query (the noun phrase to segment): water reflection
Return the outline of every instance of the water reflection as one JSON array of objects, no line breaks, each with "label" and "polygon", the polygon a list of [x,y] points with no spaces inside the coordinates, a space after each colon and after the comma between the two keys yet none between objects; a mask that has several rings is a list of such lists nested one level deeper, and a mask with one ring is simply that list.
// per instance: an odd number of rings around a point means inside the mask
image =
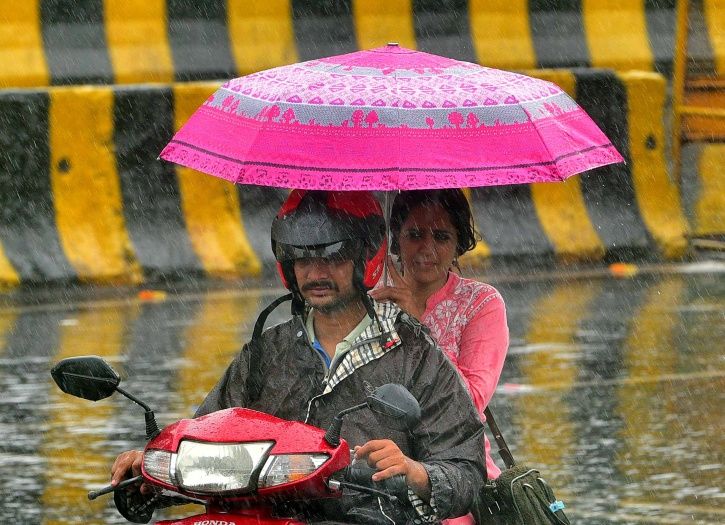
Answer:
[{"label": "water reflection", "polygon": [[[580,523],[720,523],[724,513],[717,508],[723,497],[723,367],[720,348],[724,337],[725,284],[718,274],[650,276],[629,280],[593,279],[496,283],[506,298],[512,335],[511,351],[493,407],[516,458],[540,467]],[[143,446],[143,411],[119,396],[93,404],[60,394],[47,373],[54,362],[70,355],[97,354],[107,359],[123,374],[125,387],[154,406],[161,423],[190,415],[252,329],[256,314],[279,290],[254,293],[213,292],[194,296],[170,296],[163,302],[140,303],[134,298],[107,303],[0,310],[0,430],[7,437],[0,449],[0,522],[69,523],[123,523],[108,499],[89,503],[85,492],[106,483],[111,462],[121,450]]]}]

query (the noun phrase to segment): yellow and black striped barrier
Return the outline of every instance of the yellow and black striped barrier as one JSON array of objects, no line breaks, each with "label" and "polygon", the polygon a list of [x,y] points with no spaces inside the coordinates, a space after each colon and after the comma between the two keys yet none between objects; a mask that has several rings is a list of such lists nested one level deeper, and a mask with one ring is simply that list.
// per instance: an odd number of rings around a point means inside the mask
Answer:
[{"label": "yellow and black striped barrier", "polygon": [[[191,112],[215,89],[215,84],[180,83],[171,85],[115,87],[67,87],[0,92],[0,121],[5,123],[0,133],[0,253],[0,283],[63,281],[130,283],[188,274],[218,277],[253,277],[273,267],[269,239],[270,222],[285,195],[285,190],[236,185],[157,160],[157,153]],[[561,183],[477,188],[470,192],[476,223],[483,238],[476,253],[485,257],[538,256],[568,260],[627,259],[633,257],[677,259],[687,252],[687,229],[677,189],[668,176],[664,148],[665,79],[657,73],[616,73],[606,70],[538,71],[567,89],[600,125],[627,159],[628,164],[598,169]]]},{"label": "yellow and black striped barrier", "polygon": [[[604,67],[622,71],[635,70],[657,71],[669,76],[672,68],[675,30],[675,0],[334,0],[268,0],[260,3],[243,0],[83,0],[0,0],[0,87],[27,87],[68,84],[165,82],[227,78],[298,61],[378,46],[394,40],[405,46],[504,69],[571,67]],[[690,67],[697,73],[725,75],[725,7],[721,0],[692,1],[690,48]]]},{"label": "yellow and black striped barrier", "polygon": [[603,168],[575,177],[563,183],[481,188],[471,190],[477,225],[490,254],[508,256],[553,255],[560,259],[626,259],[656,253],[665,258],[678,258],[685,254],[688,228],[682,213],[678,189],[668,175],[663,124],[666,100],[666,81],[661,75],[644,72],[615,73],[602,70],[581,69],[570,71],[534,71],[529,73],[554,81],[572,95],[604,130],[625,158],[627,163]]}]

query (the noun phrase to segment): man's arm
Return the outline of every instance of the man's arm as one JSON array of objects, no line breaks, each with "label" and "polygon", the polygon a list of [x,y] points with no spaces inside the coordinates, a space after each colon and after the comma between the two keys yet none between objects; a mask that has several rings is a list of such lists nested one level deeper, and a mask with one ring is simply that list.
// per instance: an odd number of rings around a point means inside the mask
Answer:
[{"label": "man's arm", "polygon": [[453,365],[424,331],[415,331],[410,339],[411,345],[415,345],[415,351],[410,352],[411,360],[407,387],[421,404],[422,422],[413,432],[416,452],[414,459],[422,464],[429,476],[431,492],[430,503],[438,518],[455,517],[467,513],[476,493],[486,478],[483,425],[462,380]]}]

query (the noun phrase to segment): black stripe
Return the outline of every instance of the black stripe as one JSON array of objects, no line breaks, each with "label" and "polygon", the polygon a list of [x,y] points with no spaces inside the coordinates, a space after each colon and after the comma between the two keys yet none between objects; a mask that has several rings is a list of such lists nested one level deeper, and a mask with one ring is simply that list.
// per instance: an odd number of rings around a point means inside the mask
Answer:
[{"label": "black stripe", "polygon": [[477,63],[477,58],[471,37],[468,4],[466,0],[413,0],[413,15],[417,46],[419,50],[473,63]]},{"label": "black stripe", "polygon": [[[581,346],[582,351],[578,361],[578,373],[574,382],[594,384],[570,392],[566,397],[573,433],[577,440],[571,447],[571,457],[579,457],[586,449],[587,463],[601,473],[602,477],[615,483],[624,482],[622,471],[618,467],[617,457],[621,452],[618,442],[592,449],[591,443],[601,443],[605,437],[618,435],[624,423],[621,418],[620,405],[622,384],[618,381],[629,372],[626,366],[626,347],[627,337],[636,323],[639,311],[653,285],[640,279],[622,281],[608,280],[604,290],[589,307],[589,316],[578,325],[576,342]],[[609,492],[605,486],[591,492],[591,497],[603,497]],[[595,421],[607,423],[601,424],[591,424]]]},{"label": "black stripe", "polygon": [[601,146],[593,146],[577,151],[558,156],[554,160],[523,164],[514,164],[460,168],[428,168],[407,166],[403,167],[359,168],[320,167],[253,161],[246,161],[214,152],[187,142],[174,139],[172,142],[217,158],[244,166],[255,166],[302,170],[317,172],[367,173],[388,172],[416,172],[421,171],[433,173],[464,172],[491,171],[502,169],[523,169],[538,166],[551,166],[563,159],[601,148],[608,149],[613,145],[609,143]]},{"label": "black stripe", "polygon": [[[58,351],[61,321],[68,315],[68,311],[23,312],[16,320],[12,330],[4,338],[5,348],[2,352],[5,363],[0,370],[0,391],[3,397],[1,412],[4,435],[13,437],[3,440],[0,451],[3,455],[3,467],[0,479],[4,487],[11,483],[14,487],[12,499],[4,498],[5,503],[0,508],[0,521],[5,522],[42,520],[40,514],[47,515],[48,506],[42,511],[36,506],[42,501],[48,476],[47,450],[44,446],[48,436],[42,429],[47,429],[53,410],[49,397],[51,390],[57,388],[52,382],[49,371],[53,357]],[[30,457],[40,460],[28,462],[22,459]]]},{"label": "black stripe", "polygon": [[654,246],[640,214],[629,168],[632,161],[629,147],[628,124],[628,102],[625,87],[613,72],[605,70],[575,70],[577,97],[577,101],[607,135],[628,163],[605,166],[582,174],[582,191],[589,214],[605,247],[610,258],[644,256]]},{"label": "black stripe", "polygon": [[[128,337],[124,353],[124,370],[129,378],[124,381],[123,388],[140,396],[146,402],[150,404],[157,414],[178,410],[180,407],[175,395],[179,386],[178,379],[178,360],[184,357],[184,349],[187,343],[185,333],[191,327],[199,326],[198,316],[202,308],[199,299],[151,304],[144,304],[140,313],[128,330]],[[191,417],[193,413],[181,413],[180,417]],[[160,427],[165,422],[159,420]]]},{"label": "black stripe", "polygon": [[50,154],[48,142],[49,124],[48,120],[49,98],[47,93],[37,92],[5,92],[0,95],[0,206],[0,239],[7,257],[23,281],[69,280],[75,278],[75,273],[69,264],[60,243],[56,225],[50,178]]},{"label": "black stripe", "polygon": [[527,255],[547,256],[552,254],[554,250],[541,226],[533,203],[529,186],[520,184],[507,186],[472,188],[471,193],[476,227],[491,250],[492,255],[505,257]]},{"label": "black stripe", "polygon": [[287,190],[283,189],[250,185],[237,185],[242,218],[246,234],[255,253],[262,263],[262,269],[265,276],[276,273],[275,259],[271,249],[270,236],[272,221],[288,194]]},{"label": "black stripe", "polygon": [[114,79],[106,44],[103,11],[103,0],[41,0],[41,17],[45,54],[50,72],[52,84],[85,84],[112,83]]},{"label": "black stripe", "polygon": [[202,267],[190,244],[180,203],[179,189],[173,166],[157,160],[157,155],[173,132],[172,115],[172,94],[170,89],[144,89],[120,88],[115,91],[114,111],[116,158],[121,184],[126,224],[138,258],[147,276],[169,275],[173,272],[198,272]]},{"label": "black stripe", "polygon": [[[45,385],[51,380],[49,372],[48,361],[58,353],[59,348],[61,321],[67,317],[75,317],[74,313],[69,313],[67,309],[57,309],[33,311],[32,307],[26,309],[26,304],[18,307],[22,313],[17,317],[13,326],[8,333],[1,335],[5,345],[2,353],[3,357],[15,362],[23,362],[24,373],[32,372],[44,377],[36,383],[30,382],[28,377],[24,376],[24,383]],[[55,297],[50,300],[57,304],[63,298]],[[36,297],[29,293],[29,301]],[[42,299],[47,300],[47,296]]]},{"label": "black stripe", "polygon": [[703,190],[702,185],[700,169],[700,163],[701,157],[704,152],[710,145],[699,142],[690,142],[682,144],[681,155],[680,186],[680,192],[682,212],[692,226],[693,233],[697,235],[697,207]]},{"label": "black stripe", "polygon": [[[541,300],[552,293],[554,285],[551,281],[539,281],[534,286],[531,282],[507,280],[501,283],[493,283],[504,299],[509,330],[509,349],[498,385],[503,385],[507,383],[522,384],[527,384],[531,380],[522,378],[521,365],[530,358],[529,354],[520,350],[526,345],[532,322],[539,313],[536,308]],[[498,410],[495,414],[498,423],[503,428],[502,422],[510,419],[512,411],[506,410]],[[494,400],[498,400],[494,407],[499,406],[507,396],[494,395]],[[515,432],[511,431],[503,436],[509,441]],[[510,422],[505,428],[516,428]],[[495,453],[494,457],[499,464],[499,456]]]},{"label": "black stripe", "polygon": [[529,0],[529,9],[531,33],[539,67],[567,67],[586,66],[590,65],[590,59],[581,11],[581,0]]},{"label": "black stripe", "polygon": [[[708,28],[707,28],[702,0],[690,0],[689,21],[688,58],[687,63],[689,73],[702,75],[713,74],[717,71],[714,61],[714,54],[709,37]],[[719,31],[724,31],[723,27],[719,26]]]},{"label": "black stripe", "polygon": [[653,54],[655,70],[665,75],[670,75],[672,72],[675,35],[676,17],[676,0],[645,0],[645,11],[648,35],[651,50]]},{"label": "black stripe", "polygon": [[352,0],[292,0],[293,23],[299,59],[302,61],[352,52],[357,50],[357,45],[352,14]]},{"label": "black stripe", "polygon": [[228,79],[236,76],[236,67],[230,50],[230,39],[227,25],[226,4],[225,0],[205,0],[201,2],[191,2],[187,0],[167,0],[168,22],[168,35],[173,57],[176,81],[211,79]]}]

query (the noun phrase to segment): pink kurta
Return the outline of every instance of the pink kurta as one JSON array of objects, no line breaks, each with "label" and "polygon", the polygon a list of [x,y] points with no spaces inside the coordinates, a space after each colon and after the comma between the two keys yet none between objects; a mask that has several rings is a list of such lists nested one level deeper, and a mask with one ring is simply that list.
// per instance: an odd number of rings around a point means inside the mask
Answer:
[{"label": "pink kurta", "polygon": [[[461,277],[450,271],[446,284],[429,298],[421,322],[428,327],[441,348],[457,367],[482,418],[484,410],[494,393],[502,370],[509,343],[509,338],[504,301],[498,291],[490,285]],[[493,461],[490,454],[490,442],[486,436],[485,445],[488,477],[492,479],[498,477],[500,470]],[[463,525],[474,524],[473,519],[470,515],[443,521],[447,525]]]}]

